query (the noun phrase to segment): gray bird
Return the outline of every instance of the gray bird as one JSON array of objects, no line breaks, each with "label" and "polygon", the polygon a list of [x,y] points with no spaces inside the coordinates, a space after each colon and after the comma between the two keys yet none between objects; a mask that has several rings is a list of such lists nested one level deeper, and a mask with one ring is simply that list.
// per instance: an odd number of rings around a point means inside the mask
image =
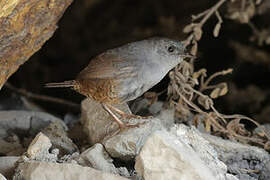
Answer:
[{"label": "gray bird", "polygon": [[135,126],[123,123],[118,116],[123,118],[138,117],[134,115],[128,115],[113,106],[115,104],[119,104],[133,100],[140,96],[156,84],[161,81],[168,72],[185,58],[190,56],[185,49],[184,43],[179,41],[166,38],[156,38],[158,37],[130,43],[129,43],[120,47],[108,50],[92,59],[86,68],[79,73],[75,80],[66,81],[58,83],[50,83],[46,84],[46,87],[71,87],[76,91],[102,104],[105,110],[111,115],[118,124],[120,128],[131,127]]}]

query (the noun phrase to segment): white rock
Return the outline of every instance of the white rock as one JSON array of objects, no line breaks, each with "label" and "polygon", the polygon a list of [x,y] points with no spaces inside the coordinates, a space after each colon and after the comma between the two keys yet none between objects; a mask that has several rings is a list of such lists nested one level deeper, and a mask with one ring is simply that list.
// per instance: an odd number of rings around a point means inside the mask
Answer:
[{"label": "white rock", "polygon": [[64,163],[64,164],[55,163],[41,162],[27,162],[20,164],[17,170],[17,172],[13,178],[13,180],[20,180],[24,179],[29,180],[86,180],[90,179],[101,180],[127,180],[126,178],[111,174],[102,172],[89,167],[83,167],[79,165],[75,164]]},{"label": "white rock", "polygon": [[227,167],[223,162],[218,159],[218,155],[214,148],[211,145],[196,128],[192,127],[191,128],[181,124],[178,125],[171,128],[171,133],[177,136],[178,139],[181,139],[181,141],[190,146],[198,155],[204,162],[205,164],[211,171],[217,180],[224,180],[226,179]]},{"label": "white rock", "polygon": [[237,177],[231,174],[227,173],[226,176],[226,180],[239,180]]},{"label": "white rock", "polygon": [[118,171],[112,162],[114,161],[112,160],[104,149],[103,145],[101,144],[95,144],[95,145],[81,153],[81,154],[77,161],[80,165],[92,167],[98,170],[105,172],[117,174],[118,172]]},{"label": "white rock", "polygon": [[218,180],[211,171],[204,163],[193,149],[176,136],[173,134],[163,130],[164,131],[157,131],[150,136],[141,150],[140,154],[136,157],[136,161],[135,168],[139,175],[142,176],[146,180],[173,180],[177,179],[186,180]]},{"label": "white rock", "polygon": [[26,153],[28,158],[35,160],[46,161],[50,161],[54,162],[57,160],[57,156],[54,154],[50,154],[49,151],[50,147],[51,149],[52,144],[50,141],[50,139],[42,133],[39,133],[33,140],[29,146]]},{"label": "white rock", "polygon": [[139,152],[144,143],[148,136],[149,136],[154,132],[158,130],[164,129],[164,127],[161,122],[161,120],[156,118],[151,118],[153,119],[134,119],[130,120],[130,124],[133,124],[145,122],[145,124],[143,124],[138,127],[126,129],[116,135],[104,140],[103,144],[106,150],[110,155],[111,157],[118,158],[122,160],[127,161],[134,159],[135,157]]},{"label": "white rock", "polygon": [[18,130],[32,134],[34,134],[38,132],[43,128],[47,126],[52,122],[59,121],[61,122],[61,120],[47,113],[42,112],[22,111],[10,110],[12,111],[0,111],[0,137],[4,137],[8,135],[7,131]]},{"label": "white rock", "polygon": [[[218,155],[219,159],[226,163],[229,172],[236,175],[240,179],[270,179],[270,158],[269,153],[264,150],[264,149],[253,146],[248,145],[235,142],[223,139],[219,137],[208,135],[210,134],[202,134],[205,139],[214,147]],[[246,169],[250,169],[258,171],[253,173],[249,171],[246,171]]]}]

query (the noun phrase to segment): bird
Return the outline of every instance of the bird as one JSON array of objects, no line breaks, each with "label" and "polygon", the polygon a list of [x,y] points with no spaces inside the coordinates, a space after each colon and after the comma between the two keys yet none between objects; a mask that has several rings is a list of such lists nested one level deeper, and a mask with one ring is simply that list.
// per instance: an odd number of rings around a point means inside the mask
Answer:
[{"label": "bird", "polygon": [[114,121],[118,124],[120,129],[139,126],[139,124],[132,125],[123,122],[121,119],[125,118],[140,117],[132,114],[127,114],[115,107],[115,104],[121,104],[135,99],[144,93],[162,80],[170,70],[183,61],[184,58],[193,56],[187,52],[184,41],[175,40],[163,37],[153,37],[146,39],[128,43],[119,47],[107,50],[91,59],[88,65],[79,73],[75,79],[56,83],[47,83],[44,87],[51,88],[71,88],[79,93],[100,103],[107,112],[112,116]]}]

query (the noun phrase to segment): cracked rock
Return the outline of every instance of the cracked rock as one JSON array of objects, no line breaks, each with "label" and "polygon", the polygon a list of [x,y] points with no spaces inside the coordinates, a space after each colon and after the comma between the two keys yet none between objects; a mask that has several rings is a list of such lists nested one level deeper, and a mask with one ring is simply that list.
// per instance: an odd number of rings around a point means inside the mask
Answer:
[{"label": "cracked rock", "polygon": [[77,161],[80,165],[92,167],[98,170],[105,172],[116,174],[118,173],[118,171],[112,162],[114,161],[112,160],[104,149],[103,145],[101,144],[95,144],[95,145],[81,153],[81,154]]},{"label": "cracked rock", "polygon": [[164,129],[164,127],[161,122],[161,120],[156,118],[151,118],[153,119],[133,119],[128,123],[133,124],[139,123],[146,122],[138,127],[126,129],[114,136],[108,138],[108,139],[104,140],[103,144],[106,150],[110,155],[111,157],[118,158],[122,160],[127,161],[134,159],[135,157],[139,152],[144,143],[149,135],[158,130]]}]

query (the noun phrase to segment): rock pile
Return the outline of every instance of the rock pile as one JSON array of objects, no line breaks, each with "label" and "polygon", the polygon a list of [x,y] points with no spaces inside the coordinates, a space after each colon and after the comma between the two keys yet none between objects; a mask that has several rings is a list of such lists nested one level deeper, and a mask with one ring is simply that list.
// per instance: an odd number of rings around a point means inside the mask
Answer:
[{"label": "rock pile", "polygon": [[[182,124],[175,124],[173,110],[163,109],[161,101],[149,108],[154,117],[150,119],[131,119],[128,123],[146,122],[139,127],[124,130],[112,136],[117,127],[100,105],[86,98],[82,103],[82,114],[73,127],[69,127],[61,120],[49,114],[41,112],[19,111],[0,111],[0,179],[27,180],[44,180],[53,179],[62,180],[107,179],[118,180],[131,179],[138,180],[142,179],[147,180],[218,180],[259,179],[270,179],[270,158],[268,153],[258,148],[224,140],[199,132],[196,128],[186,126]],[[121,109],[128,113],[132,112],[127,105],[122,105]],[[82,133],[83,130],[84,136],[80,135],[81,139],[71,138],[76,136],[76,132]],[[140,105],[141,110],[146,107],[144,105]],[[251,168],[259,171],[247,171]]]}]

